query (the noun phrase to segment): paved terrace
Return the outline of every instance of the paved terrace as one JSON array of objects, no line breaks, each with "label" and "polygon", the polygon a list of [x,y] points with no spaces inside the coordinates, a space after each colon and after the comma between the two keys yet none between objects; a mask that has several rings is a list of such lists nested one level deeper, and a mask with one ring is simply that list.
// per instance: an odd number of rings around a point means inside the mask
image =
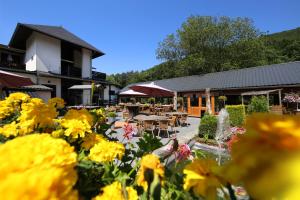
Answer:
[{"label": "paved terrace", "polygon": [[[188,143],[192,138],[198,134],[198,128],[200,120],[199,118],[189,117],[188,117],[187,121],[188,125],[186,126],[180,127],[182,126],[176,127],[175,126],[176,133],[175,133],[178,140],[179,144]],[[122,128],[115,129],[116,133],[111,136],[118,138],[118,140],[125,144],[129,142],[128,140],[123,138],[123,133],[124,133]],[[168,138],[166,134],[162,134],[161,141],[164,145],[174,136],[174,133],[170,132],[170,138]],[[141,137],[135,136],[131,139],[130,138],[130,142],[135,144],[139,139]],[[117,121],[124,121],[122,118],[120,112],[119,115],[117,119]]]}]

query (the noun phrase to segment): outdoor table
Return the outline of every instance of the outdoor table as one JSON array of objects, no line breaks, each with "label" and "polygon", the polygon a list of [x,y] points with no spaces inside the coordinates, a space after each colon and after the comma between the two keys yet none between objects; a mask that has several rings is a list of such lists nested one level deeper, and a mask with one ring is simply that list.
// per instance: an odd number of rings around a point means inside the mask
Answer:
[{"label": "outdoor table", "polygon": [[87,110],[92,109],[96,109],[102,107],[100,106],[67,106],[67,109],[89,109]]},{"label": "outdoor table", "polygon": [[138,115],[134,117],[135,120],[142,121],[157,121],[168,120],[168,118],[164,116],[150,115],[149,116],[145,115]]},{"label": "outdoor table", "polygon": [[166,112],[165,115],[178,116],[185,115],[186,113],[186,115],[189,113],[181,112]]}]

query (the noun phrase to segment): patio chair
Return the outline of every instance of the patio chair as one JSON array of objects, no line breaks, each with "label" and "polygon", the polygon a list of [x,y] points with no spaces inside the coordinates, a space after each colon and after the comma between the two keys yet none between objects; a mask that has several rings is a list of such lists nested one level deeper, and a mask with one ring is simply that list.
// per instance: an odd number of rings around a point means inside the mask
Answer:
[{"label": "patio chair", "polygon": [[156,127],[154,124],[154,121],[147,121],[149,120],[143,122],[143,131],[148,131],[151,132],[155,137],[154,132],[154,131]]},{"label": "patio chair", "polygon": [[130,117],[128,112],[123,112],[123,120],[124,118],[126,122],[129,118]]},{"label": "patio chair", "polygon": [[167,134],[169,139],[169,136],[170,138],[168,129],[169,121],[167,120],[161,120],[160,122],[159,120],[158,129],[158,136],[160,136],[161,132],[165,131]]},{"label": "patio chair", "polygon": [[188,115],[187,114],[183,114],[183,116],[182,114],[180,118],[179,121],[180,119],[180,124],[183,125],[187,125],[187,119]]},{"label": "patio chair", "polygon": [[177,119],[176,116],[172,116],[170,120],[169,121],[169,126],[171,127],[171,131],[175,133],[176,133],[176,132],[175,128],[177,123]]}]

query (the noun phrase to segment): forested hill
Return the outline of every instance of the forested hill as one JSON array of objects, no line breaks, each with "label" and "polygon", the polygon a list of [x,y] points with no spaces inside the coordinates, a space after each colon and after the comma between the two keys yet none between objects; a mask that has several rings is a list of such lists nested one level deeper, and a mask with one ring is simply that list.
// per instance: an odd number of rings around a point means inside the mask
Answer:
[{"label": "forested hill", "polygon": [[129,84],[139,82],[163,79],[184,76],[229,70],[271,64],[300,60],[300,28],[271,34],[267,34],[263,33],[255,27],[252,20],[247,18],[212,17],[194,16],[190,16],[175,33],[169,35],[161,42],[159,42],[156,52],[157,58],[161,60],[161,64],[152,67],[147,70],[141,71],[133,71],[115,74],[108,76],[107,79],[112,82],[120,85],[124,87]]},{"label": "forested hill", "polygon": [[267,35],[270,39],[282,41],[283,40],[298,40],[299,42],[300,38],[300,27],[297,28],[285,31],[280,32]]}]

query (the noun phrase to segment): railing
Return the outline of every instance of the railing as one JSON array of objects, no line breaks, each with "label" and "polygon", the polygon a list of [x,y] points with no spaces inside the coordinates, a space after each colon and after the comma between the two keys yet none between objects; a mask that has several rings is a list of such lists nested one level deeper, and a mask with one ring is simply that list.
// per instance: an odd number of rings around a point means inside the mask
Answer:
[{"label": "railing", "polygon": [[82,74],[82,70],[80,68],[69,66],[62,66],[61,69],[61,75],[73,77],[80,77],[81,79]]},{"label": "railing", "polygon": [[22,70],[26,70],[26,66],[27,65],[23,64],[8,62],[0,62],[0,66],[3,67],[9,68]]}]

